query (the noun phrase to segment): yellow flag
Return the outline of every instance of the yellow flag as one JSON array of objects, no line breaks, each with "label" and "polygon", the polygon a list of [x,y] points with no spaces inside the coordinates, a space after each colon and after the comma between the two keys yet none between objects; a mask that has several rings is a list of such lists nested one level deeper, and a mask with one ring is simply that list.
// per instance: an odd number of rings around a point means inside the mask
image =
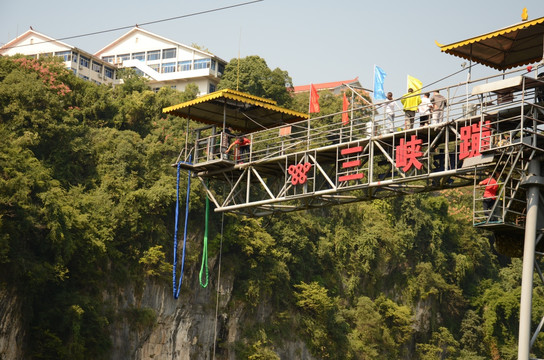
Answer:
[{"label": "yellow flag", "polygon": [[422,82],[414,77],[413,77],[409,75],[407,77],[407,88],[411,88],[413,89],[415,94],[417,94],[421,92],[422,86]]}]

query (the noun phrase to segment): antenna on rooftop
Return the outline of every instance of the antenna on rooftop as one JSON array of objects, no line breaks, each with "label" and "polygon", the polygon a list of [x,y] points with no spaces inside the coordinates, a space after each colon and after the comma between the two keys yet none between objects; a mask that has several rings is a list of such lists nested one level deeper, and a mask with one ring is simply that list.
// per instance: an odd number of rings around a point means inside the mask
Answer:
[{"label": "antenna on rooftop", "polygon": [[236,90],[239,91],[239,75],[240,57],[241,39],[241,35],[242,31],[240,26],[239,44],[238,58],[237,69],[237,81]]}]

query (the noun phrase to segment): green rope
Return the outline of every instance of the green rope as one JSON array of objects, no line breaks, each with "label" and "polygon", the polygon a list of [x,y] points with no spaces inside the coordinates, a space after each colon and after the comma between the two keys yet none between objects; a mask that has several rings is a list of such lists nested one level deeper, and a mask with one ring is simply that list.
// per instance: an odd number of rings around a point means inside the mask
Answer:
[{"label": "green rope", "polygon": [[[208,240],[208,228],[209,206],[209,198],[210,197],[206,196],[206,200],[205,227],[203,244],[202,263],[199,276],[200,283],[201,287],[206,288],[208,284],[208,244],[207,246]],[[205,277],[206,279],[204,284],[202,279],[204,268],[205,270]]]}]

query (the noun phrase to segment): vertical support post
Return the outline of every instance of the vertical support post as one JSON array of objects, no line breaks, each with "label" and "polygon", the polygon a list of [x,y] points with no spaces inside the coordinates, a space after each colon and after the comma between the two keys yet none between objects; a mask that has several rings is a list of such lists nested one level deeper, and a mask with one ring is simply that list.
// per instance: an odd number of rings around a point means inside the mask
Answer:
[{"label": "vertical support post", "polygon": [[[191,108],[189,107],[188,111],[188,115],[186,121],[185,148],[185,156],[184,160],[185,162],[187,158],[188,159],[189,154],[188,153],[188,140],[189,126],[190,112]],[[195,158],[196,156],[196,145],[195,147]]]},{"label": "vertical support post", "polygon": [[[527,192],[527,209],[524,245],[522,278],[520,306],[520,317],[518,347],[518,360],[528,360],[530,355],[531,323],[532,301],[533,282],[537,224],[540,189],[538,183],[530,182]],[[529,176],[533,176],[540,177],[540,163],[539,159],[532,159],[529,165]]]},{"label": "vertical support post", "polygon": [[308,118],[307,123],[307,145],[306,149],[309,150],[310,148],[310,137],[311,133],[310,129],[310,118]]}]

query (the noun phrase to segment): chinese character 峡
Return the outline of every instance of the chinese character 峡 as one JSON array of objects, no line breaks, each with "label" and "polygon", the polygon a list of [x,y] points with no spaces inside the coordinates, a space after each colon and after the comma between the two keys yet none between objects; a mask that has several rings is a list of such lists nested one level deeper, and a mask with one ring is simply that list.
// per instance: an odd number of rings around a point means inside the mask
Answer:
[{"label": "chinese character \u5ce1", "polygon": [[418,170],[422,168],[422,163],[417,159],[424,154],[420,150],[421,148],[422,140],[416,138],[416,135],[412,135],[410,140],[406,142],[404,139],[400,139],[400,144],[396,148],[396,167],[398,168],[402,167],[403,172],[407,172],[414,165]]}]

